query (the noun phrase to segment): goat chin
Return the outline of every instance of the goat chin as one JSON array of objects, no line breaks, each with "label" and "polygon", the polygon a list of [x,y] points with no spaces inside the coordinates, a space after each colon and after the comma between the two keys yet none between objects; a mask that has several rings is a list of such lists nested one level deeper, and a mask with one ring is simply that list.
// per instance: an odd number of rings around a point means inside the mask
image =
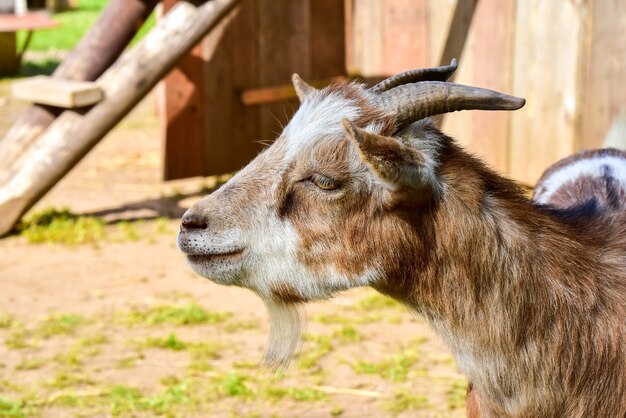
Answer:
[{"label": "goat chin", "polygon": [[266,306],[268,311],[270,323],[270,330],[268,344],[264,358],[264,363],[269,367],[276,370],[286,368],[289,364],[294,354],[300,347],[302,333],[305,323],[301,308],[295,304],[279,303],[272,301],[264,300]]}]

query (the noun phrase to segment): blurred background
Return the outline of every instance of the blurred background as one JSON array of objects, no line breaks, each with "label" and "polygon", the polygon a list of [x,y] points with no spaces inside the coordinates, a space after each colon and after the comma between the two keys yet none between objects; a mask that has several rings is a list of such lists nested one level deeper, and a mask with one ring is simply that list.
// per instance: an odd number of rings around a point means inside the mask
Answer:
[{"label": "blurred background", "polygon": [[[460,112],[446,115],[441,128],[496,169],[531,188],[547,166],[576,151],[610,145],[626,147],[626,2],[615,0],[240,0],[209,26],[203,3],[171,0],[0,0],[0,220],[10,232],[0,240],[0,417],[133,416],[296,416],[309,417],[414,416],[433,417],[464,416],[465,383],[447,349],[422,321],[391,300],[363,288],[308,307],[309,324],[300,355],[285,372],[274,374],[259,366],[268,328],[263,304],[246,290],[220,287],[192,275],[174,244],[179,218],[190,205],[220,185],[277,136],[298,105],[289,79],[294,72],[320,88],[333,80],[358,78],[369,83],[408,69],[448,64],[454,56],[460,61],[454,82],[491,88],[528,99],[525,107],[515,112]],[[177,7],[185,19],[167,19]],[[78,97],[92,99],[87,107]]]}]

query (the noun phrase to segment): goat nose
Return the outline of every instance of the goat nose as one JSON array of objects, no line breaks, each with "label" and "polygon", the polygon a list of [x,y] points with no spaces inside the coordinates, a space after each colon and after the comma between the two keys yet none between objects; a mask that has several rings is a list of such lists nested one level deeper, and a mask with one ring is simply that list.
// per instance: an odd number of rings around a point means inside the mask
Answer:
[{"label": "goat nose", "polygon": [[181,227],[181,231],[186,231],[202,229],[206,229],[208,226],[206,220],[201,216],[197,214],[191,213],[186,213],[182,219]]}]

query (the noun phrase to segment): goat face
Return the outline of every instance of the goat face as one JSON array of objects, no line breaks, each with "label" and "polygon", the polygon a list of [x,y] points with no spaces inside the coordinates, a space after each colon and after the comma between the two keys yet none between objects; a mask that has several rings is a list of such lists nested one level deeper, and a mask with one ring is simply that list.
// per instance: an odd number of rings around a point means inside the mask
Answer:
[{"label": "goat face", "polygon": [[219,189],[193,206],[184,216],[178,243],[195,272],[218,283],[250,288],[264,299],[284,303],[299,302],[329,297],[333,292],[361,285],[370,285],[381,278],[380,268],[372,257],[361,250],[365,242],[380,234],[371,224],[372,217],[378,216],[381,220],[375,224],[382,228],[386,212],[382,210],[385,187],[363,161],[353,135],[347,135],[341,120],[355,121],[371,133],[379,134],[394,129],[394,119],[369,104],[367,91],[360,85],[331,86],[321,91],[299,89],[303,99],[302,105],[277,141]]},{"label": "goat face", "polygon": [[[491,91],[429,80],[446,78],[457,68],[453,65],[403,74],[369,90],[358,84],[333,85],[317,91],[294,75],[294,84],[302,105],[276,141],[221,188],[196,204],[184,216],[178,243],[195,272],[217,283],[246,287],[257,293],[269,308],[273,328],[283,327],[279,334],[290,334],[288,344],[284,343],[286,335],[272,335],[268,360],[284,362],[293,347],[298,320],[292,309],[297,303],[329,297],[337,291],[365,285],[389,289],[389,282],[401,283],[414,276],[423,235],[414,229],[422,224],[416,217],[427,216],[429,208],[444,189],[436,175],[441,134],[426,122],[409,125],[432,114],[470,108],[507,109],[520,107],[523,101]],[[281,353],[271,353],[272,346],[286,346]]]}]

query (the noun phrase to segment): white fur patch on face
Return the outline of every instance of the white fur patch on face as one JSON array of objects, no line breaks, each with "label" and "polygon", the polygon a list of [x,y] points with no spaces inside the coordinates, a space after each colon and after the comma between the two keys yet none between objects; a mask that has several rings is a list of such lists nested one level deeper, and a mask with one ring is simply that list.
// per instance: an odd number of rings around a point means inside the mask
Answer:
[{"label": "white fur patch on face", "polygon": [[272,300],[274,288],[287,285],[296,292],[303,300],[317,300],[329,297],[335,292],[359,286],[369,286],[376,282],[380,276],[376,270],[369,270],[362,274],[350,277],[337,271],[333,265],[329,263],[326,269],[313,271],[299,259],[298,252],[301,247],[301,240],[296,230],[289,221],[272,216],[251,235],[256,238],[251,246],[254,250],[250,257],[250,269],[255,272],[244,285],[252,289],[265,300]]},{"label": "white fur patch on face", "polygon": [[360,115],[360,110],[353,101],[335,93],[323,94],[317,91],[305,100],[284,130],[283,135],[287,141],[286,159],[291,160],[298,154],[316,143],[316,139],[339,136],[343,134],[342,119],[356,120]]},{"label": "white fur patch on face", "polygon": [[548,177],[540,184],[537,185],[537,190],[541,187],[540,191],[535,197],[535,201],[540,204],[547,204],[550,200],[553,194],[566,184],[580,177],[601,177],[606,174],[607,169],[610,171],[611,177],[621,184],[626,191],[626,164],[623,158],[608,156],[603,157],[589,158],[578,160],[557,170]]}]

